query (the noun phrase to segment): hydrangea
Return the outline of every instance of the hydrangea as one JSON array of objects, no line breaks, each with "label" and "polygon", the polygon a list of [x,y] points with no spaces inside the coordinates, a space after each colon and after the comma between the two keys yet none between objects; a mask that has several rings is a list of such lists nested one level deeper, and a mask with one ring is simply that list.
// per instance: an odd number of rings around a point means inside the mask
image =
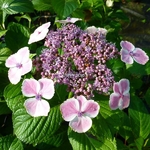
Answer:
[{"label": "hydrangea", "polygon": [[47,116],[50,110],[50,108],[49,104],[46,100],[42,99],[42,97],[46,99],[51,99],[54,95],[54,84],[52,80],[51,79],[41,78],[43,79],[39,79],[38,81],[34,79],[26,79],[23,81],[22,88],[22,92],[24,96],[29,97],[25,102],[24,105],[28,113],[29,114],[34,117],[43,116]]},{"label": "hydrangea", "polygon": [[31,71],[32,67],[32,62],[30,58],[29,57],[29,51],[28,47],[24,47],[20,49],[19,48],[18,52],[8,57],[5,63],[5,66],[9,68],[10,68],[8,72],[8,77],[10,81],[12,84],[16,84],[21,80],[21,76],[26,74]]},{"label": "hydrangea", "polygon": [[58,22],[63,24],[70,23],[74,23],[83,19],[78,18],[73,18],[67,17],[66,20],[57,20],[54,22]]},{"label": "hydrangea", "polygon": [[149,58],[145,52],[141,49],[139,48],[135,48],[135,46],[131,43],[127,41],[121,41],[120,45],[121,45],[122,48],[120,53],[121,55],[121,60],[126,63],[129,64],[133,64],[134,59],[137,63],[144,65],[145,64],[146,64],[149,59]]},{"label": "hydrangea", "polygon": [[28,44],[30,44],[41,40],[45,38],[49,30],[47,29],[49,28],[51,23],[50,22],[46,22],[48,23],[43,24],[36,29],[30,36],[30,38],[28,42]]},{"label": "hydrangea", "polygon": [[96,102],[92,100],[87,100],[84,96],[80,95],[82,96],[77,96],[77,98],[73,98],[75,97],[66,100],[65,102],[61,104],[60,108],[62,115],[64,119],[64,120],[69,122],[69,126],[76,132],[80,133],[87,132],[91,127],[92,126],[92,122],[91,118],[93,118],[97,116],[99,112],[100,107],[97,102]]},{"label": "hydrangea", "polygon": [[46,77],[51,79],[58,83],[65,84],[68,86],[68,91],[73,92],[75,96],[83,95],[89,98],[94,96],[92,91],[96,90],[99,93],[107,93],[112,86],[114,82],[114,78],[111,70],[106,65],[107,60],[118,57],[118,51],[114,44],[107,42],[105,35],[98,31],[94,33],[87,33],[87,31],[82,30],[74,24],[68,24],[55,31],[50,31],[46,37],[45,45],[49,48],[44,49],[38,59],[35,60],[34,63],[37,67],[38,75],[41,71],[41,76],[45,78]]},{"label": "hydrangea", "polygon": [[130,84],[128,79],[121,79],[120,81],[114,84],[113,89],[114,92],[110,95],[110,98],[109,102],[110,108],[114,110],[118,108],[122,110],[123,109],[128,107],[130,102],[130,94],[129,92],[130,88]]},{"label": "hydrangea", "polygon": [[102,32],[100,33],[106,36],[107,32],[108,31],[104,28],[96,28],[95,26],[91,26],[89,27],[84,31],[88,31],[86,32],[95,34],[97,32]]}]

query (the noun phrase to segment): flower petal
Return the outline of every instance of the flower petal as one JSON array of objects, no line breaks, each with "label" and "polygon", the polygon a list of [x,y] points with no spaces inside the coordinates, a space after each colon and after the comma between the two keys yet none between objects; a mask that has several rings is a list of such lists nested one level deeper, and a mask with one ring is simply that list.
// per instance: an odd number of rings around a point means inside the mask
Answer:
[{"label": "flower petal", "polygon": [[65,121],[70,121],[74,119],[78,114],[79,110],[79,105],[78,101],[74,98],[71,98],[65,101],[65,102],[60,105],[60,109],[63,117]]},{"label": "flower petal", "polygon": [[54,83],[51,79],[43,78],[39,80],[40,86],[41,88],[40,93],[42,96],[43,97],[47,99],[51,99],[54,95]]},{"label": "flower petal", "polygon": [[89,116],[86,116],[82,117],[77,117],[69,123],[69,126],[76,132],[80,133],[84,133],[88,131],[91,127],[92,126],[92,122],[91,118],[87,117]]},{"label": "flower petal", "polygon": [[22,65],[21,71],[21,75],[24,75],[32,70],[32,60],[30,58],[27,62]]},{"label": "flower petal", "polygon": [[131,43],[127,41],[122,41],[121,40],[120,45],[122,48],[123,49],[128,51],[129,52],[133,51],[135,48],[135,46]]},{"label": "flower petal", "polygon": [[126,94],[125,94],[123,98],[123,102],[122,109],[127,108],[129,106],[130,102],[130,94],[128,93]]},{"label": "flower petal", "polygon": [[71,18],[69,17],[65,20],[57,20],[54,22],[58,22],[63,24],[68,23],[74,23],[80,20],[83,20],[79,18]]},{"label": "flower petal", "polygon": [[86,29],[87,33],[92,33],[93,34],[97,32],[98,30],[99,29],[94,26],[91,26]]},{"label": "flower petal", "polygon": [[115,82],[117,83],[114,83],[113,88],[114,93],[118,93],[119,95],[120,91],[119,82]]},{"label": "flower petal", "polygon": [[79,103],[79,110],[81,110],[83,105],[85,105],[83,104],[87,102],[87,100],[84,96],[80,95],[81,96],[77,96],[77,99]]},{"label": "flower petal", "polygon": [[28,97],[36,96],[39,92],[40,90],[40,85],[38,81],[34,79],[25,79],[23,82],[22,87],[22,91],[23,95],[24,95]]},{"label": "flower petal", "polygon": [[24,104],[24,105],[26,109],[27,113],[34,117],[44,116],[48,116],[49,110],[50,112],[50,107],[48,102],[44,100],[37,100],[34,98],[30,98],[26,100]]},{"label": "flower petal", "polygon": [[93,100],[88,100],[82,107],[81,111],[85,113],[84,114],[88,116],[93,118],[97,116],[99,112],[100,107],[98,103]]},{"label": "flower petal", "polygon": [[30,44],[41,40],[45,38],[49,30],[48,29],[50,25],[50,22],[49,22],[47,23],[46,23],[37,28],[34,32],[34,34],[33,32],[30,36],[30,40],[29,38],[28,44]]},{"label": "flower petal", "polygon": [[13,84],[17,84],[21,79],[21,69],[19,69],[15,67],[14,68],[10,68],[8,72],[8,77],[11,83]]},{"label": "flower petal", "polygon": [[133,59],[138,63],[143,65],[146,64],[149,59],[149,57],[147,55],[143,50],[139,48],[135,48],[135,50],[133,52]]},{"label": "flower petal", "polygon": [[84,31],[88,31],[86,32],[89,33],[95,34],[96,32],[100,32],[101,34],[106,35],[107,34],[107,30],[104,28],[96,28],[95,26],[91,26],[89,27]]},{"label": "flower petal", "polygon": [[119,82],[120,91],[123,95],[127,93],[129,93],[130,87],[130,85],[128,84],[130,84],[128,79],[121,79]]},{"label": "flower petal", "polygon": [[5,63],[5,66],[9,68],[14,67],[16,67],[16,65],[18,62],[18,55],[17,57],[16,53],[8,57]]},{"label": "flower petal", "polygon": [[121,60],[126,63],[129,64],[133,64],[133,59],[129,53],[129,51],[125,49],[121,49],[120,53],[121,57]]},{"label": "flower petal", "polygon": [[109,104],[110,108],[113,110],[117,109],[119,104],[120,99],[120,95],[115,93],[113,93],[110,95]]},{"label": "flower petal", "polygon": [[28,47],[24,47],[20,49],[19,49],[17,53],[17,57],[19,58],[17,58],[21,64],[26,63],[29,59],[29,48]]}]

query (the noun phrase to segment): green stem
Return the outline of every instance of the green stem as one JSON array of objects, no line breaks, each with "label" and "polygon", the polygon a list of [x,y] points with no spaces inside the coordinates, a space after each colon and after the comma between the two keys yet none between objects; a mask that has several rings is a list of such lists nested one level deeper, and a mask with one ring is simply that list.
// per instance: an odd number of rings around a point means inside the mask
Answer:
[{"label": "green stem", "polygon": [[69,98],[71,98],[73,96],[73,92],[69,92],[68,97]]}]

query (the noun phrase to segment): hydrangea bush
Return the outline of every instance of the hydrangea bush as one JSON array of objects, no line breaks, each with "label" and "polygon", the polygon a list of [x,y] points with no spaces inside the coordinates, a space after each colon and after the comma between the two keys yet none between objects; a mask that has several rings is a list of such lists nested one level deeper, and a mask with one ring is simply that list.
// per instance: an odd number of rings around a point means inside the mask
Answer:
[{"label": "hydrangea bush", "polygon": [[[11,43],[7,42],[11,39],[12,32],[16,31],[23,30],[21,37],[26,37],[24,41],[16,45],[12,43],[12,53],[6,48],[1,48],[1,56],[8,54],[4,59],[4,66],[6,70],[5,74],[8,77],[6,86],[4,87],[3,96],[4,100],[0,103],[0,114],[7,114],[11,114],[12,122],[10,131],[6,132],[0,132],[0,149],[6,150],[10,148],[19,150],[26,149],[36,149],[41,150],[56,149],[93,150],[120,150],[149,148],[150,125],[149,104],[149,88],[144,91],[143,88],[149,85],[149,79],[146,83],[144,78],[147,78],[149,73],[149,54],[142,49],[136,47],[129,41],[122,39],[119,40],[119,45],[109,38],[110,30],[99,26],[82,26],[86,21],[82,18],[68,17],[59,21],[56,17],[54,22],[47,22],[42,24],[33,30],[28,34],[27,29],[23,26],[17,23],[12,23],[9,28],[5,36],[6,46],[11,48]],[[6,126],[7,115],[6,115],[1,129]],[[53,9],[58,13],[57,7]]]}]

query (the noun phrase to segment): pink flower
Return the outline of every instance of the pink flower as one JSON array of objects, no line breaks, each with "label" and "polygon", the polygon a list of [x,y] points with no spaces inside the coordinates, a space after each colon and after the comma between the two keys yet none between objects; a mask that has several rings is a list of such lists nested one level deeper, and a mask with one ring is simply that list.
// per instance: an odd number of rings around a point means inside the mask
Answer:
[{"label": "pink flower", "polygon": [[83,20],[79,18],[73,18],[67,17],[67,19],[65,20],[57,20],[54,22],[64,23],[62,24],[70,23],[74,23],[80,20]]},{"label": "pink flower", "polygon": [[34,34],[33,32],[30,36],[30,40],[29,38],[28,44],[30,44],[41,40],[45,38],[49,30],[48,29],[50,26],[50,22],[49,22],[47,23],[46,23],[37,28],[34,32]]},{"label": "pink flower", "polygon": [[53,97],[54,93],[54,84],[52,80],[50,79],[43,78],[39,80],[38,81],[34,79],[26,79],[23,81],[22,88],[22,92],[24,96],[28,97],[32,97],[33,98],[29,98],[25,101],[24,105],[28,113],[29,114],[34,117],[43,116],[47,116],[49,111],[50,111],[50,107],[48,102],[46,100],[42,99],[42,97],[46,99],[51,99]]},{"label": "pink flower", "polygon": [[150,59],[149,58],[143,50],[139,48],[135,48],[135,46],[131,43],[127,41],[121,41],[120,45],[121,45],[122,48],[120,54],[121,52],[121,60],[126,63],[129,64],[133,64],[133,60],[134,60],[138,63],[143,65],[147,63],[146,62]]},{"label": "pink flower", "polygon": [[30,58],[29,57],[29,51],[28,47],[26,47],[19,49],[18,52],[8,57],[5,63],[5,66],[9,68],[10,68],[8,72],[8,77],[11,83],[13,84],[17,84],[20,80],[22,75],[24,75],[29,72],[31,71],[32,67],[32,62]]},{"label": "pink flower", "polygon": [[107,30],[104,28],[96,28],[95,26],[91,26],[86,29],[87,33],[92,33],[93,34],[97,32],[101,32],[101,34],[106,35],[107,34]]},{"label": "pink flower", "polygon": [[130,102],[130,95],[129,91],[130,89],[129,80],[127,79],[121,79],[119,82],[114,84],[113,88],[114,94],[113,92],[110,96],[109,104],[111,109],[114,110],[118,108],[121,110],[128,107]]},{"label": "pink flower", "polygon": [[91,118],[93,118],[97,116],[99,112],[100,107],[99,107],[98,103],[93,101],[94,100],[88,100],[83,96],[78,96],[77,99],[73,98],[67,99],[62,105],[61,103],[60,109],[62,113],[64,120],[69,122],[69,126],[76,132],[81,133],[88,131],[91,127],[92,126],[92,122]]}]

